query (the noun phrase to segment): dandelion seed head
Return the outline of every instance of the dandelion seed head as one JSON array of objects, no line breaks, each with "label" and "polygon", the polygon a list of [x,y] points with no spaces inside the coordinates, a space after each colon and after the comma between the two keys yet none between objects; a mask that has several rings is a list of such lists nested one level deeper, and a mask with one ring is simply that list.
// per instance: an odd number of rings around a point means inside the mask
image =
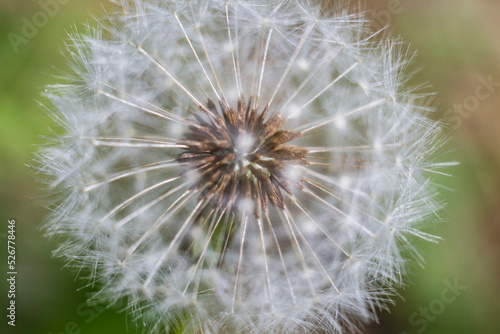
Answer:
[{"label": "dandelion seed head", "polygon": [[401,40],[380,37],[368,29],[363,14],[347,12],[340,3],[326,12],[315,1],[199,0],[187,1],[117,0],[118,10],[83,35],[72,34],[69,53],[72,69],[67,82],[46,90],[54,119],[66,132],[38,154],[38,167],[57,198],[47,226],[47,235],[65,238],[57,253],[79,268],[87,268],[90,282],[101,287],[96,296],[112,303],[125,304],[137,320],[145,323],[152,332],[165,332],[178,327],[186,333],[347,333],[376,318],[376,310],[385,309],[395,288],[401,285],[406,262],[405,251],[415,252],[410,235],[434,242],[435,238],[419,230],[424,221],[437,220],[441,203],[437,201],[431,176],[447,164],[431,163],[433,155],[441,146],[440,125],[427,118],[426,96],[407,87],[407,69],[410,59]]}]

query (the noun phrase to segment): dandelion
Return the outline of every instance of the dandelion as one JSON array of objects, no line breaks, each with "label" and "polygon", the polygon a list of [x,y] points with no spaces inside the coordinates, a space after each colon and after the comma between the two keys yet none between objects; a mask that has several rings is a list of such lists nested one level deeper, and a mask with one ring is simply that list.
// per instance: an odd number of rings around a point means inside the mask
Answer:
[{"label": "dandelion", "polygon": [[430,157],[439,147],[439,125],[426,118],[426,96],[406,87],[409,56],[399,40],[380,38],[381,32],[371,33],[362,14],[351,14],[338,6],[327,12],[311,1],[203,0],[181,1],[119,1],[119,10],[83,36],[74,35],[69,48],[72,71],[67,83],[51,87],[47,93],[52,105],[51,115],[66,131],[39,154],[40,171],[50,176],[49,186],[60,197],[47,225],[48,234],[65,239],[56,253],[88,274],[91,283],[102,287],[95,297],[117,304],[125,303],[134,316],[150,326],[151,332],[220,333],[346,333],[375,318],[377,310],[385,308],[395,288],[401,285],[407,251],[416,252],[409,242],[412,235],[434,242],[435,238],[419,230],[420,223],[436,218],[440,206],[433,191],[431,175],[446,164],[430,163]]}]

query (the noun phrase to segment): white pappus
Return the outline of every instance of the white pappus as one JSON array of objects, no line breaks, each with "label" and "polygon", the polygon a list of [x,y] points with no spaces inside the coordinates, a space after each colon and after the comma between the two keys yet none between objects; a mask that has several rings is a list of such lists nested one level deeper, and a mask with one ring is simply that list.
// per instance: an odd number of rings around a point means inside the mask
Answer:
[{"label": "white pappus", "polygon": [[401,285],[408,250],[416,254],[408,238],[415,236],[432,241],[437,239],[419,230],[422,223],[438,219],[438,203],[430,176],[448,163],[432,163],[431,157],[440,146],[440,125],[428,119],[427,96],[407,87],[408,54],[398,40],[383,38],[369,30],[364,15],[343,10],[341,4],[327,10],[312,1],[202,0],[127,0],[117,1],[118,10],[82,35],[73,34],[69,48],[72,71],[66,83],[50,87],[47,93],[52,116],[65,131],[37,155],[37,166],[58,198],[47,225],[47,234],[64,240],[56,253],[75,266],[87,270],[90,281],[102,287],[96,297],[118,304],[125,302],[131,312],[154,332],[215,333],[350,333],[376,317],[377,310],[386,307],[395,288]]}]

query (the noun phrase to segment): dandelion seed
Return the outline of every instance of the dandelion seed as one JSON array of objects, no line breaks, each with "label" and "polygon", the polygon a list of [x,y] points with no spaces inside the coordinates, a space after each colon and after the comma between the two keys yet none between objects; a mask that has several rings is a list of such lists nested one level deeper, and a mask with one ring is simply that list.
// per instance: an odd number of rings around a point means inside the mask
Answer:
[{"label": "dandelion seed", "polygon": [[440,147],[439,126],[425,117],[425,97],[405,89],[407,56],[398,40],[381,41],[367,30],[363,14],[350,14],[338,7],[325,14],[313,1],[202,0],[184,1],[122,0],[119,12],[85,35],[73,35],[70,50],[74,73],[67,84],[54,86],[46,92],[54,108],[53,117],[67,132],[39,155],[39,170],[50,177],[50,187],[61,197],[48,222],[48,235],[66,238],[57,253],[74,265],[90,270],[90,281],[102,285],[97,297],[119,304],[125,301],[131,312],[154,332],[218,333],[348,333],[376,317],[376,310],[385,308],[393,289],[401,284],[406,261],[401,250],[413,249],[407,236],[413,235],[433,242],[435,238],[418,230],[420,224],[435,217],[440,207],[432,190],[431,174],[447,164],[432,164],[429,157]]}]

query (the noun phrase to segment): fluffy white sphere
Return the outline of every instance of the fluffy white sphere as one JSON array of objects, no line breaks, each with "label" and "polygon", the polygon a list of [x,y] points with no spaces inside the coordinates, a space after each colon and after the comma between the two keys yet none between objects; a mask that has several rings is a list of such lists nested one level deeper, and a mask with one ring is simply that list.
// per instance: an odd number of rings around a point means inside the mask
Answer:
[{"label": "fluffy white sphere", "polygon": [[70,52],[73,72],[67,83],[50,88],[48,95],[54,108],[53,116],[65,129],[65,135],[55,139],[55,144],[40,153],[40,170],[51,177],[50,185],[61,197],[47,227],[49,234],[66,238],[58,253],[73,264],[90,269],[91,279],[103,285],[99,296],[115,302],[123,301],[155,331],[177,328],[187,333],[344,333],[373,318],[377,308],[383,308],[394,287],[400,284],[405,262],[401,250],[412,249],[408,236],[434,239],[416,228],[433,217],[439,208],[430,181],[431,172],[445,165],[429,163],[429,158],[439,146],[439,126],[426,118],[425,96],[414,94],[405,87],[407,59],[398,40],[383,40],[369,31],[361,14],[350,14],[337,7],[325,14],[311,1],[203,0],[181,1],[123,1],[118,12],[84,36],[73,36]]}]

